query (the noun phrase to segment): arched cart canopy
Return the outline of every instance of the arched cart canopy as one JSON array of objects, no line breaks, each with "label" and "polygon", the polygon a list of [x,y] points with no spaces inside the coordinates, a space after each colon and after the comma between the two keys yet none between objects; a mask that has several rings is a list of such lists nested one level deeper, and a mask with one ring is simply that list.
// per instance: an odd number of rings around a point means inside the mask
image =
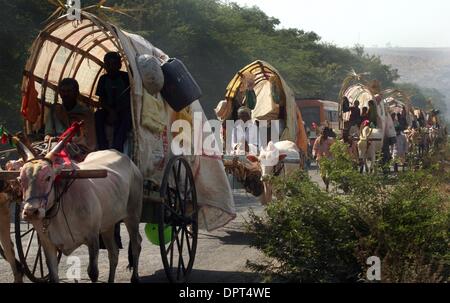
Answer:
[{"label": "arched cart canopy", "polygon": [[[81,101],[95,107],[98,99],[95,93],[98,80],[103,73],[103,58],[106,53],[112,51],[120,52],[123,56],[124,62],[122,69],[129,72],[133,90],[136,95],[143,95],[142,81],[136,67],[134,56],[138,53],[150,53],[164,61],[168,58],[164,53],[139,36],[125,32],[93,15],[86,12],[82,12],[80,21],[71,21],[63,16],[50,23],[39,35],[32,45],[29,59],[26,64],[22,86],[22,92],[26,92],[30,85],[29,80],[32,79],[43,110],[49,105],[59,101],[57,90],[58,83],[64,78],[75,78],[80,85]],[[38,122],[43,123],[42,114],[45,112],[41,110],[41,118]]]},{"label": "arched cart canopy", "polygon": [[280,107],[273,100],[271,96],[271,84],[269,80],[271,76],[276,76],[278,81],[281,85],[285,110],[286,128],[281,137],[282,140],[289,140],[296,143],[300,149],[307,153],[307,139],[302,117],[300,112],[296,104],[294,93],[278,71],[272,66],[266,62],[258,60],[242,68],[233,78],[227,86],[225,98],[226,104],[226,109],[218,116],[222,120],[230,119],[233,107],[233,103],[241,85],[243,78],[246,74],[251,73],[255,78],[255,92],[257,96],[257,103],[255,108],[252,113],[253,119],[260,120],[278,120]]},{"label": "arched cart canopy", "polygon": [[386,102],[390,109],[394,110],[392,111],[397,111],[403,107],[406,107],[406,104],[403,102],[394,98],[395,97],[389,97],[384,100]]},{"label": "arched cart canopy", "polygon": [[[388,105],[382,99],[382,92],[376,91],[367,85],[360,83],[349,86],[344,92],[343,96],[347,97],[349,101],[350,106],[353,106],[354,102],[358,100],[360,104],[359,107],[361,110],[365,107],[369,108],[369,101],[373,100],[377,106],[378,122],[378,128],[382,129],[382,130],[386,137],[395,137],[396,135],[394,127],[394,123],[388,111]],[[347,113],[342,113],[342,118],[341,125],[345,126],[345,122],[349,121],[350,116],[350,112],[345,112]],[[379,94],[379,98],[377,102],[376,95]],[[342,109],[342,99],[340,99],[341,104],[340,108]]]},{"label": "arched cart canopy", "polygon": [[368,102],[371,100],[375,100],[374,95],[367,86],[366,86],[362,84],[357,84],[350,87],[345,91],[344,96],[346,96],[349,100],[351,107],[357,99],[360,103],[360,107],[369,107]]}]

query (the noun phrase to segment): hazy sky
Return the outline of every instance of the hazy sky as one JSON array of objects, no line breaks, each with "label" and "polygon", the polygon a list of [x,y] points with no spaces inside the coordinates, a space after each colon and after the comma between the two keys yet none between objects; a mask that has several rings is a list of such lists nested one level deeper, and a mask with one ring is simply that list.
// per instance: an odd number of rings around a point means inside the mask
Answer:
[{"label": "hazy sky", "polygon": [[281,21],[281,28],[294,27],[309,31],[313,31],[320,35],[324,41],[334,43],[340,46],[352,46],[358,43],[368,47],[376,46],[385,47],[389,42],[392,46],[407,47],[450,47],[450,0],[428,0],[424,1],[414,0],[291,0],[232,0],[228,1],[250,6],[256,5],[269,15],[275,17]]}]

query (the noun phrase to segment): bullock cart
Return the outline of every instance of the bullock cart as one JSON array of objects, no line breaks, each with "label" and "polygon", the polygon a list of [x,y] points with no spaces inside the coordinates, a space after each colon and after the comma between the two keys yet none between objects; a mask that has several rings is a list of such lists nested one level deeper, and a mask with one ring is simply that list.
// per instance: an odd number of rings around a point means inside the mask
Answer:
[{"label": "bullock cart", "polygon": [[[411,121],[410,112],[411,114],[411,97],[404,92],[396,89],[388,89],[382,90],[381,83],[377,80],[368,81],[365,77],[365,74],[356,74],[354,71],[347,76],[342,85],[339,95],[339,126],[342,131],[349,132],[354,136],[352,126],[349,120],[351,113],[348,108],[354,106],[355,101],[359,101],[359,108],[361,112],[364,108],[369,109],[371,100],[375,104],[377,112],[377,127],[382,133],[385,138],[391,141],[396,135],[394,127],[394,123],[391,117],[391,113],[396,112],[401,112],[404,106],[406,113],[406,118],[409,125]],[[345,98],[348,102],[347,104],[343,103]]]},{"label": "bullock cart", "polygon": [[[248,162],[242,153],[250,152],[241,146],[235,147],[230,140],[232,131],[226,128],[226,121],[238,121],[238,109],[244,106],[250,106],[245,96],[245,90],[252,86],[256,96],[255,104],[251,108],[251,120],[261,127],[262,121],[267,122],[267,129],[259,127],[259,139],[262,132],[267,132],[267,140],[292,141],[299,150],[299,159],[284,159],[275,170],[275,175],[283,169],[284,164],[299,164],[301,168],[305,167],[307,152],[307,137],[301,113],[296,104],[294,92],[276,69],[267,62],[258,60],[240,69],[229,83],[226,89],[225,99],[219,103],[215,111],[219,120],[223,122],[223,126],[221,135],[225,153],[223,159],[226,170],[245,186],[246,191],[256,196],[262,194],[263,186],[261,180],[261,172]],[[279,138],[271,138],[272,121],[279,121]]]},{"label": "bullock cart", "polygon": [[[394,127],[394,123],[391,117],[389,105],[384,98],[396,97],[402,93],[393,89],[381,90],[381,85],[378,80],[368,81],[363,78],[363,75],[351,74],[344,81],[339,96],[339,118],[340,128],[343,132],[347,132],[351,135],[358,135],[358,128],[351,125],[351,121],[349,121],[351,112],[348,108],[354,106],[355,101],[359,101],[359,108],[361,112],[365,109],[370,109],[370,103],[373,102],[377,112],[376,127],[382,135],[381,142],[386,138],[390,142],[397,136]],[[348,102],[345,106],[344,102],[345,98]],[[373,139],[370,137],[369,141]]]},{"label": "bullock cart", "polygon": [[[103,58],[107,52],[118,52],[122,59],[122,70],[128,74],[133,127],[123,150],[138,167],[144,177],[142,223],[146,223],[146,234],[156,236],[151,243],[159,245],[165,273],[170,282],[183,282],[187,280],[193,268],[196,253],[199,228],[210,231],[223,226],[235,218],[234,201],[221,159],[204,158],[200,155],[177,154],[172,151],[170,142],[177,133],[172,132],[171,125],[176,120],[183,119],[191,123],[195,112],[205,117],[203,110],[197,98],[179,108],[176,104],[170,104],[162,92],[162,82],[158,91],[148,91],[142,69],[139,58],[157,60],[159,67],[172,61],[165,53],[140,36],[129,33],[90,13],[82,11],[80,20],[73,21],[64,16],[55,18],[41,31],[31,47],[31,52],[24,71],[22,90],[24,96],[21,113],[24,117],[24,129],[29,138],[43,139],[46,117],[55,105],[61,102],[57,91],[58,83],[65,78],[73,78],[78,81],[80,90],[79,100],[94,113],[99,108],[99,100],[95,93],[100,76],[105,73]],[[48,282],[48,270],[45,265],[45,258],[34,227],[21,219],[21,203],[16,203],[14,234],[17,254],[26,276],[33,282]],[[74,171],[62,171],[61,178],[106,178],[105,171]],[[6,172],[0,173],[1,179],[10,180],[17,178],[19,171]],[[166,73],[162,78],[167,82]],[[187,100],[174,100],[181,103]]]}]

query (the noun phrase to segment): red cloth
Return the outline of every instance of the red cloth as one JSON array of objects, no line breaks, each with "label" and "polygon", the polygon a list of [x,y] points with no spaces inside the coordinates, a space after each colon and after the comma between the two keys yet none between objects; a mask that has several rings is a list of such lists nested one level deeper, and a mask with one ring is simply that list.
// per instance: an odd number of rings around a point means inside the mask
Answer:
[{"label": "red cloth", "polygon": [[67,143],[71,141],[75,135],[79,132],[82,124],[81,122],[74,122],[59,138],[60,141],[67,137],[68,137]]},{"label": "red cloth", "polygon": [[22,100],[21,113],[24,118],[31,123],[36,123],[41,113],[39,104],[38,99],[38,93],[35,87],[35,80],[32,74],[28,79],[27,87],[25,92],[23,95]]},{"label": "red cloth", "polygon": [[[59,142],[63,140],[67,140],[65,142],[66,144],[72,141],[73,137],[79,132],[81,127],[83,123],[81,122],[74,122],[59,138]],[[64,145],[64,147],[60,152],[56,154],[56,157],[61,158],[66,166],[71,167],[72,159],[70,159],[70,155],[67,152]]]},{"label": "red cloth", "polygon": [[64,162],[65,165],[69,167],[71,166],[72,161],[69,156],[69,155],[64,148],[60,153],[56,155],[57,157],[61,158]]}]

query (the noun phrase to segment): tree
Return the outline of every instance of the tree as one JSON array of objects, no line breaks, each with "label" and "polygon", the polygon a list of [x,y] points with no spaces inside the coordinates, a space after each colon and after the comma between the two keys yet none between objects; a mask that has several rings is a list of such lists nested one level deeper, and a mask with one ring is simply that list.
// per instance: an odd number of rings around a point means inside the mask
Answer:
[{"label": "tree", "polygon": [[[337,98],[341,84],[350,69],[354,69],[358,72],[368,72],[382,83],[383,87],[392,86],[394,81],[398,79],[397,71],[382,63],[378,57],[366,55],[360,46],[353,50],[345,49],[323,42],[316,33],[295,29],[278,29],[279,20],[269,17],[257,7],[242,7],[234,3],[227,4],[217,0],[109,0],[105,5],[136,9],[130,13],[134,18],[109,13],[110,18],[122,28],[141,35],[171,56],[181,59],[187,66],[202,88],[204,93],[202,103],[209,117],[214,117],[213,110],[219,100],[223,99],[227,84],[238,70],[247,64],[258,59],[265,60],[277,68],[293,89],[298,98],[316,97],[333,100]],[[5,26],[0,29],[0,70],[3,80],[0,85],[0,103],[5,109],[3,118],[13,129],[21,126],[17,115],[20,104],[20,89],[22,70],[28,54],[27,50],[48,17],[55,7],[42,0],[24,0],[12,1],[0,0],[2,7],[0,14]],[[97,0],[83,1],[83,6],[98,3]]]}]

